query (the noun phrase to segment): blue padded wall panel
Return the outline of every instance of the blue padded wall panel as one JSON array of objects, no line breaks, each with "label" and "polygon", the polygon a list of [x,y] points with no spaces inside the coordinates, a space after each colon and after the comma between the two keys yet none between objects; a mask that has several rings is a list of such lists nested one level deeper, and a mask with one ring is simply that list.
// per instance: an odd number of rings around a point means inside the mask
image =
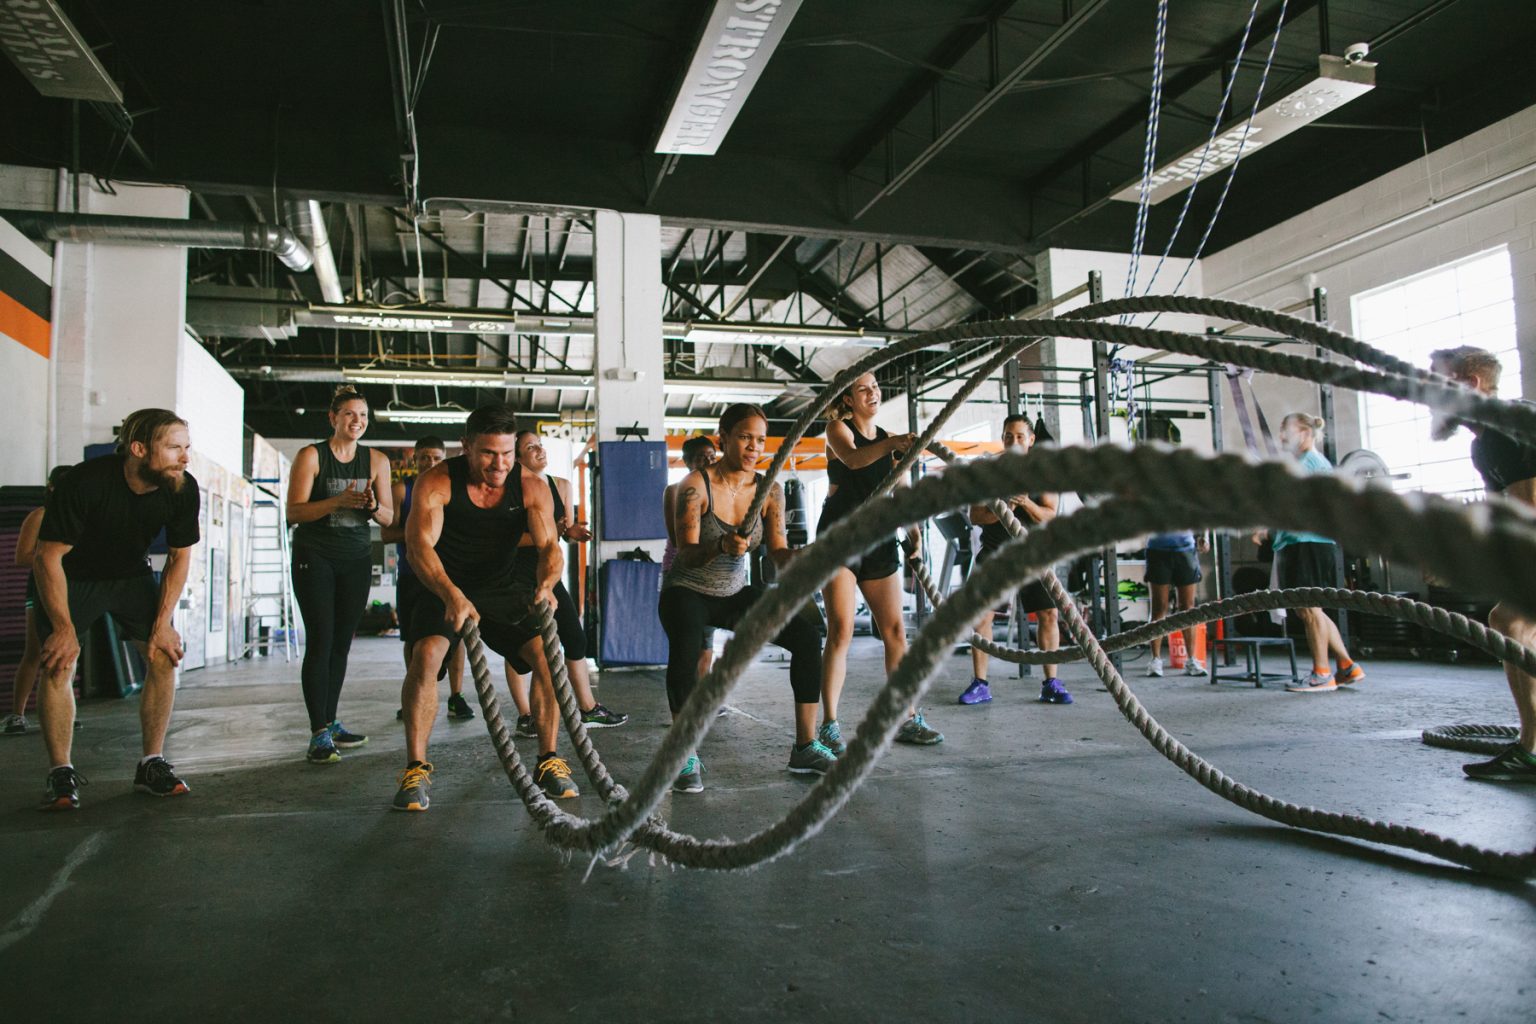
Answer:
[{"label": "blue padded wall panel", "polygon": [[601,603],[599,662],[602,666],[666,664],[668,656],[668,640],[659,619],[658,607],[661,570],[658,562],[616,559],[604,562],[600,589]]},{"label": "blue padded wall panel", "polygon": [[661,500],[667,483],[667,447],[665,442],[616,441],[599,443],[598,482],[601,501],[601,540],[616,541],[664,539],[666,534]]}]

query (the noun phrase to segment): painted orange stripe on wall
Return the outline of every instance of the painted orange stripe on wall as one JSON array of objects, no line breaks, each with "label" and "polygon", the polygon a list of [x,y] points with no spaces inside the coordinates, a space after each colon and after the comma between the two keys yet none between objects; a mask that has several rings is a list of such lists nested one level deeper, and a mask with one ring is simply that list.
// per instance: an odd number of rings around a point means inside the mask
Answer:
[{"label": "painted orange stripe on wall", "polygon": [[51,331],[49,322],[38,316],[5,293],[0,293],[0,332],[14,339],[21,344],[46,358],[50,357],[51,343]]}]

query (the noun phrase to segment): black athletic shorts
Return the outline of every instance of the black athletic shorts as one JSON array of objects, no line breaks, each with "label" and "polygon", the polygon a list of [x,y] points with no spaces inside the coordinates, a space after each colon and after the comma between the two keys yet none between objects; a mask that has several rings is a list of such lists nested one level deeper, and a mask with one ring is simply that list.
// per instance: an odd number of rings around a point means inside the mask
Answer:
[{"label": "black athletic shorts", "polygon": [[[112,614],[121,637],[147,643],[159,604],[160,588],[153,575],[147,574],[123,579],[94,581],[69,580],[67,584],[69,613],[78,638],[82,638],[103,614]],[[53,626],[40,599],[34,609],[39,640],[45,640],[53,631]]]},{"label": "black athletic shorts", "polygon": [[396,608],[397,619],[400,624],[400,634],[402,641],[408,643],[413,642],[408,628],[415,606],[422,595],[428,592],[417,576],[411,572],[397,574],[397,585]]},{"label": "black athletic shorts", "polygon": [[[1024,613],[1034,613],[1058,609],[1045,584],[1038,578],[1024,584],[1017,592]],[[976,564],[980,564],[1001,549],[982,546],[976,556]],[[1006,604],[998,610],[1012,610]]]},{"label": "black athletic shorts", "polygon": [[[537,618],[530,605],[532,594],[524,590],[509,587],[466,595],[479,614],[479,628],[482,641],[487,647],[506,658],[517,658],[522,647],[530,640],[540,635]],[[433,636],[441,636],[456,644],[457,638],[446,618],[446,607],[437,595],[423,585],[421,594],[416,598],[408,624],[402,617],[402,635],[411,643]]]},{"label": "black athletic shorts", "polygon": [[1336,545],[1332,543],[1300,542],[1284,546],[1275,552],[1278,565],[1278,582],[1281,589],[1304,588],[1331,588],[1338,585],[1336,561]]},{"label": "black athletic shorts", "polygon": [[1179,550],[1147,549],[1145,581],[1150,584],[1182,587],[1198,583],[1203,579],[1197,553],[1193,550]]},{"label": "black athletic shorts", "polygon": [[[900,543],[893,536],[866,551],[859,558],[846,565],[860,582],[884,579],[899,572],[902,562]],[[818,537],[848,513],[835,509],[829,514],[825,503],[817,527]]]}]

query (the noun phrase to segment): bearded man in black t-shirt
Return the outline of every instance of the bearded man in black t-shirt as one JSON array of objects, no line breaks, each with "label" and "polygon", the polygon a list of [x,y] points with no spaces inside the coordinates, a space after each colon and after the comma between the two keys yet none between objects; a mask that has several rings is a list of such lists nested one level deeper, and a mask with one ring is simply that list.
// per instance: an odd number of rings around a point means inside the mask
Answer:
[{"label": "bearded man in black t-shirt", "polygon": [[[172,625],[172,615],[187,579],[192,547],[199,541],[199,487],[186,469],[191,451],[187,423],[164,409],[143,409],[128,415],[121,428],[118,452],[81,463],[63,477],[48,498],[34,563],[41,603],[37,625],[42,644],[43,681],[39,698],[39,711],[51,764],[42,810],[78,808],[81,777],[70,761],[75,709],[72,681],[82,635],[105,614],[111,614],[122,635],[136,642],[148,666],[140,707],[143,754],[135,775],[135,790],[162,797],[186,793],[188,788],[163,756],[163,743],[173,705],[175,670],[183,655],[182,641]],[[147,558],[148,548],[163,527],[170,552],[157,586]]]},{"label": "bearded man in black t-shirt", "polygon": [[[1476,435],[1470,454],[1488,492],[1536,508],[1536,448],[1491,428],[1464,423]],[[1506,661],[1505,672],[1519,712],[1520,737],[1489,761],[1463,765],[1466,775],[1476,780],[1536,783],[1536,678]],[[1484,395],[1496,396],[1502,368],[1499,358],[1484,350],[1467,345],[1431,353],[1431,368]],[[1503,602],[1490,611],[1488,626],[1526,645],[1536,647],[1536,623]],[[1445,439],[1455,432],[1457,422],[1437,417],[1432,431],[1436,439]]]}]

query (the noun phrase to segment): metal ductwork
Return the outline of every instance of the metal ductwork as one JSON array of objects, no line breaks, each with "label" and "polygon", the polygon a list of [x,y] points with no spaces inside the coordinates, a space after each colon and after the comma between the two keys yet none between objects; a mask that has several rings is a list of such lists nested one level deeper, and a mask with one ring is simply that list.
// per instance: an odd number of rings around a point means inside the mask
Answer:
[{"label": "metal ductwork", "polygon": [[324,303],[340,305],[346,302],[320,205],[316,200],[291,200],[284,202],[285,217],[292,230],[311,248],[315,273]]},{"label": "metal ductwork", "polygon": [[271,252],[288,268],[300,272],[309,270],[315,263],[304,243],[287,227],[253,222],[202,222],[171,219],[59,213],[0,209],[0,217],[8,221],[23,234],[33,239],[102,244],[116,244],[246,250]]}]

